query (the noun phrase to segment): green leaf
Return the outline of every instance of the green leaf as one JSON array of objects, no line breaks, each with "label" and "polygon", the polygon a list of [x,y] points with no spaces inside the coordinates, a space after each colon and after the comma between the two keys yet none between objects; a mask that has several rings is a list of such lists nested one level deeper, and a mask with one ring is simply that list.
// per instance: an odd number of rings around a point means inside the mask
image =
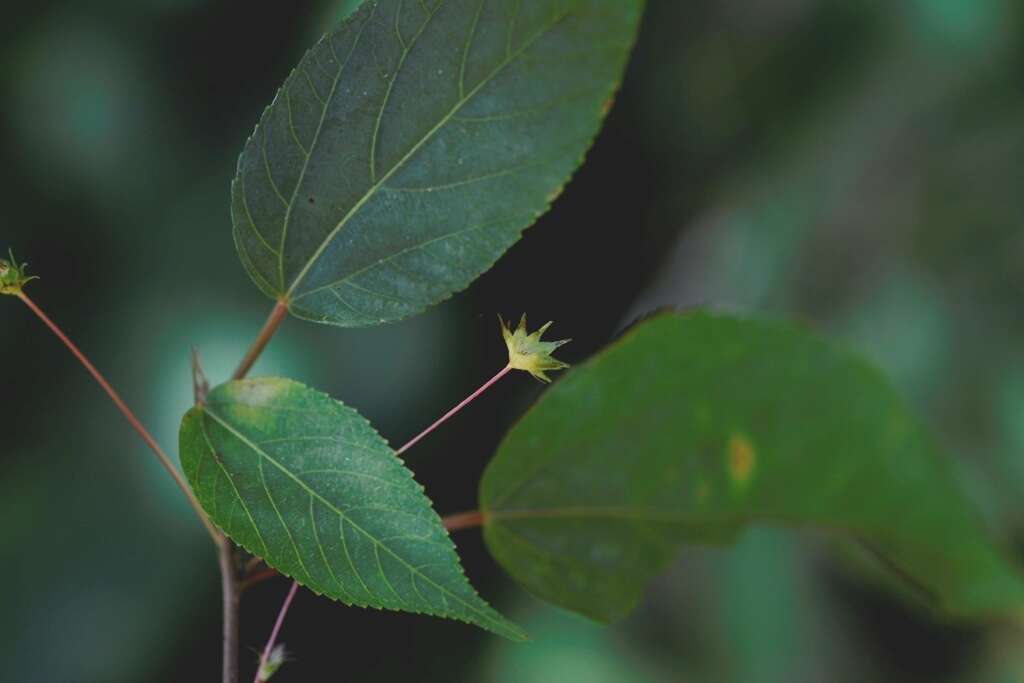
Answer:
[{"label": "green leaf", "polygon": [[231,382],[210,391],[206,403],[187,412],[181,428],[181,464],[202,506],[218,526],[245,549],[313,591],[351,605],[421,613],[467,621],[513,640],[523,640],[524,633],[481,600],[466,580],[452,542],[420,485],[366,420],[349,407],[293,381],[271,378]]},{"label": "green leaf", "polygon": [[727,542],[747,524],[758,522],[805,527],[844,535],[866,546],[935,607],[952,616],[976,616],[999,612],[1024,600],[1021,577],[986,536],[978,515],[962,496],[949,464],[877,371],[850,354],[793,325],[696,314],[664,314],[637,327],[609,349],[556,384],[508,435],[481,482],[486,541],[496,559],[535,595],[603,621],[621,617],[637,603],[647,582],[671,560],[683,542]]},{"label": "green leaf", "polygon": [[620,78],[641,14],[642,0],[368,0],[305,56],[265,113],[240,158],[232,205],[236,247],[251,278],[269,297],[287,299],[291,313],[299,317],[349,327],[373,325],[414,314],[460,290],[489,268],[548,207],[580,162],[597,131]]}]

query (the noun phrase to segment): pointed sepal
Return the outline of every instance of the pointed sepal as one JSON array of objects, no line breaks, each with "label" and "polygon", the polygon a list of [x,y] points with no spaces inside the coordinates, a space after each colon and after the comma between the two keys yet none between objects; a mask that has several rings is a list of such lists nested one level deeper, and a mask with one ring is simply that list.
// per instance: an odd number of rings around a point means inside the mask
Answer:
[{"label": "pointed sepal", "polygon": [[9,260],[4,259],[0,259],[0,294],[15,296],[21,294],[24,285],[30,281],[38,278],[27,275],[27,263],[19,264],[13,255],[13,251],[9,250]]},{"label": "pointed sepal", "polygon": [[518,326],[514,331],[499,317],[503,337],[508,350],[510,367],[528,372],[537,379],[546,383],[551,381],[545,372],[566,369],[569,365],[551,356],[554,351],[572,340],[541,341],[541,337],[553,322],[547,323],[533,333],[528,333],[526,327],[526,314],[521,319]]}]

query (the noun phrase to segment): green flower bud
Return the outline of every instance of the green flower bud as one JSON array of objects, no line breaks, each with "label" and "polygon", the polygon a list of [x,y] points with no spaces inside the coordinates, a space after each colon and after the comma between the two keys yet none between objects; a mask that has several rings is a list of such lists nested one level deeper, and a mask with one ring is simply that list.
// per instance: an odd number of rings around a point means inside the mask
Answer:
[{"label": "green flower bud", "polygon": [[24,285],[28,282],[38,278],[32,277],[27,275],[27,268],[28,264],[19,264],[15,258],[12,251],[9,250],[9,260],[4,259],[0,259],[0,294],[16,296],[20,294]]},{"label": "green flower bud", "polygon": [[545,372],[569,368],[568,364],[554,358],[549,354],[571,340],[544,342],[539,339],[553,323],[549,322],[532,334],[526,331],[526,317],[524,313],[518,327],[513,332],[500,317],[502,334],[508,350],[509,364],[512,368],[528,372],[541,382],[551,382]]}]

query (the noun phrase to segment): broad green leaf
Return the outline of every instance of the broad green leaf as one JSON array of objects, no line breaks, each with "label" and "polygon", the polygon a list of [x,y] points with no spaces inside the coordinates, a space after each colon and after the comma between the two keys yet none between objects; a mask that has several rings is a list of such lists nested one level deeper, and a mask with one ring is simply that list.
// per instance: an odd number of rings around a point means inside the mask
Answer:
[{"label": "broad green leaf", "polygon": [[875,369],[797,326],[696,314],[664,314],[637,327],[616,344],[557,383],[508,435],[481,482],[486,542],[497,560],[518,580],[538,596],[603,621],[621,617],[636,604],[647,582],[672,559],[683,542],[727,542],[747,524],[758,522],[806,527],[845,535],[869,548],[934,607],[951,616],[974,616],[999,612],[1024,601],[1022,578],[987,537],[978,516],[961,494],[947,461]]},{"label": "broad green leaf", "polygon": [[205,403],[186,414],[181,429],[181,458],[184,471],[203,508],[224,532],[254,555],[311,590],[348,604],[421,613],[467,621],[513,640],[523,640],[524,633],[481,600],[465,578],[453,544],[420,485],[370,424],[351,408],[293,381],[273,378],[232,382],[213,389]]},{"label": "broad green leaf", "polygon": [[270,297],[287,299],[291,313],[302,318],[349,327],[379,324],[416,313],[462,289],[493,264],[548,207],[578,165],[596,133],[622,73],[642,10],[642,0],[368,0],[306,55],[266,111],[243,151],[233,189],[234,236],[241,259],[254,282]]}]

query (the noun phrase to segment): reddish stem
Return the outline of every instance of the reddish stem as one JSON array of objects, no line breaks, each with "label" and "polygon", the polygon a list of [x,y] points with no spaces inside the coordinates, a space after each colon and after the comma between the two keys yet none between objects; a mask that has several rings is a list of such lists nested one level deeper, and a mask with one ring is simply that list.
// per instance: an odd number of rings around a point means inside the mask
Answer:
[{"label": "reddish stem", "polygon": [[259,565],[264,563],[263,559],[259,557],[251,557],[245,566],[244,571],[246,576],[250,574],[256,570],[259,566]]},{"label": "reddish stem", "polygon": [[486,518],[483,512],[478,510],[474,510],[444,517],[442,520],[446,529],[450,532],[479,527],[483,526],[486,522]]},{"label": "reddish stem", "polygon": [[[223,587],[224,639],[223,682],[230,683],[237,681],[238,639],[238,609],[240,598],[240,587],[234,565],[235,546],[212,525],[189,486],[171,460],[116,391],[86,356],[54,322],[22,291],[16,295],[61,341],[94,378],[134,429],[154,453],[182,491],[218,547]],[[288,313],[287,301],[277,302],[262,330],[235,372],[233,379],[243,379],[267,346]],[[264,658],[269,655],[286,611],[297,588],[297,583],[293,588],[279,618]],[[201,400],[200,384],[196,383],[197,400]],[[193,377],[198,383],[198,373]]]},{"label": "reddish stem", "polygon": [[247,577],[240,583],[240,591],[244,591],[264,581],[278,576],[278,571],[272,568],[267,568],[269,569],[262,570]]},{"label": "reddish stem", "polygon": [[262,683],[263,679],[261,675],[263,669],[273,649],[286,615],[296,594],[299,584],[294,581],[280,611],[269,639],[261,657],[260,664],[253,683]]},{"label": "reddish stem", "polygon": [[403,446],[397,451],[397,455],[401,455],[474,400],[508,374],[513,368],[509,365],[504,368],[496,375],[477,390],[445,414],[426,429]]},{"label": "reddish stem", "polygon": [[238,380],[245,378],[288,314],[288,303],[284,300],[278,300],[275,305],[262,329],[251,347],[244,357],[233,375],[233,379]]},{"label": "reddish stem", "polygon": [[87,370],[106,393],[131,426],[153,452],[184,494],[216,544],[220,546],[222,537],[206,516],[191,489],[171,460],[112,386],[86,356],[54,322],[22,291],[16,295],[58,338]]}]

